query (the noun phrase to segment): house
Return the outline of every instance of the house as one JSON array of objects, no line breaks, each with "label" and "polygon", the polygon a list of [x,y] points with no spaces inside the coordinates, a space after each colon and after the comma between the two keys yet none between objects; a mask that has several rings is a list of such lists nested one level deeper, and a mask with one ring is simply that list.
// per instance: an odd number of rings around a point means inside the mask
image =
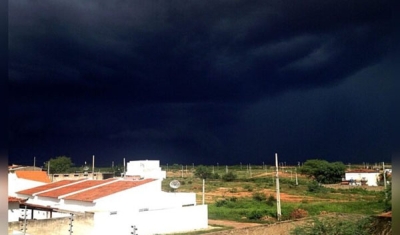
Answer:
[{"label": "house", "polygon": [[51,182],[45,171],[35,171],[17,170],[15,171],[10,171],[8,174],[8,196],[16,196],[15,192],[34,187],[46,184]]},{"label": "house", "polygon": [[19,221],[20,215],[19,211],[20,205],[20,204],[26,200],[20,198],[14,197],[12,197],[8,196],[8,222]]},{"label": "house", "polygon": [[361,185],[374,186],[378,186],[379,176],[380,173],[379,170],[363,169],[353,169],[355,170],[350,170],[346,172],[345,173],[345,181],[349,182],[350,185]]},{"label": "house", "polygon": [[[142,169],[136,173],[137,164],[129,165],[128,173],[138,177],[132,177],[116,178],[104,180],[85,179],[81,180],[63,180],[16,192],[18,197],[29,199],[25,202],[37,210],[48,208],[55,212],[94,213],[93,222],[94,226],[91,234],[130,234],[133,225],[138,229],[138,233],[142,235],[149,234],[173,233],[208,228],[208,218],[207,205],[196,205],[196,193],[171,193],[162,191],[162,185],[163,175],[156,162],[144,161],[146,163],[151,163],[143,166],[139,165]],[[49,218],[47,214],[46,217],[31,217],[35,219]],[[159,178],[147,178],[150,176],[156,176]],[[177,225],[176,221],[185,221]],[[158,221],[155,227],[154,221]],[[134,166],[133,170],[129,166]]]}]

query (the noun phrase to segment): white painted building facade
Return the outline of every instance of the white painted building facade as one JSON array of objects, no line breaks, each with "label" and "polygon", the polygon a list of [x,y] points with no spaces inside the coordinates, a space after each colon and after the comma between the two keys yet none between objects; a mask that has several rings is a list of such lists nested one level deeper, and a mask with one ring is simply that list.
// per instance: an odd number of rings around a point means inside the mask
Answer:
[{"label": "white painted building facade", "polygon": [[127,167],[126,176],[137,176],[140,178],[166,179],[166,172],[161,170],[160,163],[160,161],[156,160],[138,160],[136,161],[131,161],[127,163]]},{"label": "white painted building facade", "polygon": [[345,180],[348,181],[353,181],[355,185],[361,185],[361,181],[366,181],[366,185],[371,186],[378,186],[379,174],[380,174],[379,171],[367,172],[363,171],[359,171],[355,170],[356,171],[350,171],[345,173]]},{"label": "white painted building facade", "polygon": [[[93,180],[89,179],[85,180],[65,182],[61,181],[32,189],[24,190],[17,193],[18,197],[29,198],[28,202],[37,205],[55,208],[62,210],[76,212],[94,212],[94,223],[93,234],[130,234],[131,226],[137,226],[139,235],[182,232],[208,228],[208,213],[207,205],[196,205],[196,193],[162,192],[161,187],[162,179],[164,178],[158,161],[145,161],[145,167],[135,160],[135,164],[129,165],[128,172],[134,175],[141,175],[142,179],[122,178],[118,178],[106,180]],[[150,176],[157,176],[157,179],[147,178]],[[139,173],[135,171],[139,169]]]}]

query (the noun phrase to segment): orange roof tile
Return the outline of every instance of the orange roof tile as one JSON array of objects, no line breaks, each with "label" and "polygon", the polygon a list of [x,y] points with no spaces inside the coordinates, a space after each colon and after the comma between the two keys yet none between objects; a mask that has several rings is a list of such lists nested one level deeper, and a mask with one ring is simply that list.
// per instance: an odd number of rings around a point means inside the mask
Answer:
[{"label": "orange roof tile", "polygon": [[35,181],[46,183],[50,183],[51,182],[46,172],[44,171],[16,171],[15,174],[16,174],[18,178],[26,179],[30,180]]},{"label": "orange roof tile", "polygon": [[111,180],[86,180],[88,181],[83,181],[79,183],[70,185],[57,189],[38,194],[37,196],[48,197],[54,198],[58,198],[60,196],[71,193],[89,188],[94,186],[103,184],[110,181]]},{"label": "orange roof tile", "polygon": [[36,187],[24,190],[15,193],[29,195],[31,196],[36,193],[37,193],[54,188],[62,186],[67,185],[74,182],[81,181],[79,180],[64,180],[52,183],[51,183]]},{"label": "orange roof tile", "polygon": [[92,202],[97,199],[104,197],[132,188],[151,182],[156,180],[154,179],[143,179],[145,180],[131,181],[124,180],[120,181],[117,181],[113,183],[107,185],[101,186],[79,193],[69,196],[65,197],[64,199],[68,200],[72,200],[83,201]]},{"label": "orange roof tile", "polygon": [[20,203],[27,200],[28,199],[23,199],[15,197],[8,196],[8,202],[20,202]]}]

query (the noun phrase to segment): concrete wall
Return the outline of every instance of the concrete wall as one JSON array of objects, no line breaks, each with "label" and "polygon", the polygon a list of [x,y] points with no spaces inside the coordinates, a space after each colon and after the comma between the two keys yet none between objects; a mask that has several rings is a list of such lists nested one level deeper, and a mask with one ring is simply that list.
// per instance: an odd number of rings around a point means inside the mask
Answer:
[{"label": "concrete wall", "polygon": [[127,210],[123,211],[105,212],[95,213],[94,218],[94,228],[92,232],[93,235],[98,234],[129,234],[133,231],[131,226],[136,226],[137,230],[137,234],[143,235],[154,234],[160,234],[182,232],[204,229],[208,227],[208,209],[207,205],[202,205],[200,206],[193,206],[151,211],[135,212]]},{"label": "concrete wall", "polygon": [[[69,234],[68,230],[70,229],[69,224],[70,222],[69,218],[56,218],[58,219],[35,220],[27,220],[27,232],[31,235],[64,235]],[[83,215],[78,215],[74,216],[73,227],[73,235],[86,235],[91,234],[93,227],[93,214],[87,214]],[[12,234],[13,231],[20,231],[23,220],[18,222],[12,222],[8,223],[8,234]]]},{"label": "concrete wall", "polygon": [[101,180],[106,179],[111,177],[104,177],[103,173],[97,172],[93,173],[95,174],[89,173],[75,173],[57,174],[50,174],[49,177],[53,183],[54,182],[55,182],[63,180],[71,180],[90,179]]}]

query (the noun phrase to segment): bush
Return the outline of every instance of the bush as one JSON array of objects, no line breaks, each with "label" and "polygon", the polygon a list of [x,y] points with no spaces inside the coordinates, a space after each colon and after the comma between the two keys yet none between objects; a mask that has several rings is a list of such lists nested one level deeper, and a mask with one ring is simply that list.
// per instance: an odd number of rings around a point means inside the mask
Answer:
[{"label": "bush", "polygon": [[222,176],[222,180],[227,181],[225,182],[230,182],[235,180],[237,177],[237,175],[232,172],[229,172],[227,173]]},{"label": "bush", "polygon": [[257,201],[266,201],[267,198],[265,194],[261,192],[256,192],[252,194],[252,198]]},{"label": "bush", "polygon": [[268,204],[266,205],[273,206],[274,204],[275,201],[276,203],[276,198],[272,195],[271,194],[268,198],[266,203]]},{"label": "bush", "polygon": [[263,211],[259,210],[253,210],[248,214],[247,218],[251,220],[258,220],[262,218],[265,214]]},{"label": "bush", "polygon": [[370,219],[358,219],[354,221],[336,218],[319,219],[317,218],[311,223],[301,226],[297,227],[291,231],[291,235],[313,235],[317,234],[332,235],[340,234],[341,235],[368,235],[372,234],[369,227]]},{"label": "bush", "polygon": [[308,192],[315,193],[325,192],[329,190],[322,186],[316,181],[311,181],[313,182],[309,183],[307,187],[308,187]]}]

